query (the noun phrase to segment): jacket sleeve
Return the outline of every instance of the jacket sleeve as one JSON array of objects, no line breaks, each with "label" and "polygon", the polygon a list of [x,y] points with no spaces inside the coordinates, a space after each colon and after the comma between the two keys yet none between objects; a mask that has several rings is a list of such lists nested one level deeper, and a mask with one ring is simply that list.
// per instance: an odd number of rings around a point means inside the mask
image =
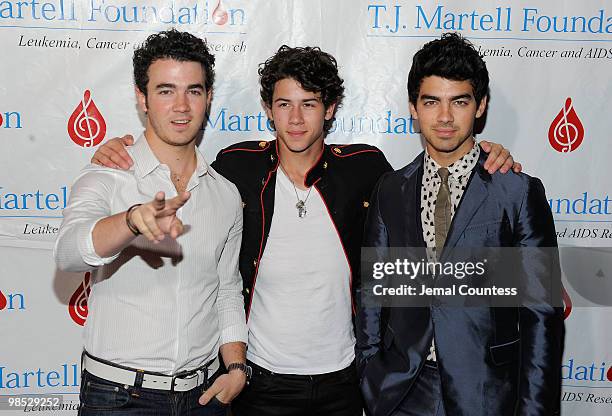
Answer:
[{"label": "jacket sleeve", "polygon": [[529,178],[527,188],[522,200],[518,219],[515,225],[515,234],[518,239],[515,245],[521,248],[523,304],[520,310],[521,358],[521,367],[519,385],[520,395],[517,415],[556,415],[560,413],[561,376],[560,372],[563,347],[564,333],[563,312],[561,306],[561,284],[556,235],[553,219],[542,183],[536,178]]},{"label": "jacket sleeve", "polygon": [[[356,317],[356,353],[357,369],[362,378],[367,362],[378,352],[381,339],[381,323],[382,307],[364,303],[364,290],[367,290],[368,281],[372,279],[361,279],[361,283],[356,292],[356,302],[357,306]],[[378,256],[378,250],[385,250],[388,246],[387,230],[380,211],[380,191],[386,175],[383,175],[374,189],[365,223],[364,241],[363,245],[364,249],[373,251],[372,256]],[[362,273],[367,272],[362,269]]]},{"label": "jacket sleeve", "polygon": [[211,164],[211,167],[216,171],[222,175],[227,178],[228,171],[227,173],[227,171],[228,167],[225,155],[224,154],[224,149],[220,150],[222,151],[219,151],[215,159]]}]

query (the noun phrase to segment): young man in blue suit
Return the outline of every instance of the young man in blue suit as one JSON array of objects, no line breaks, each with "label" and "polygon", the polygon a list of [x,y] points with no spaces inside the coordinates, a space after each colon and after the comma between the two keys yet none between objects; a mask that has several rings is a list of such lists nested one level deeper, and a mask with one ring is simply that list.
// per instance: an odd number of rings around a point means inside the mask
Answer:
[{"label": "young man in blue suit", "polygon": [[411,115],[417,120],[427,149],[410,164],[400,170],[383,175],[374,191],[366,223],[364,247],[428,247],[431,258],[440,262],[461,260],[461,247],[527,247],[532,251],[511,265],[522,297],[530,300],[529,304],[517,301],[512,307],[498,308],[493,300],[483,306],[451,306],[443,296],[432,296],[426,305],[410,307],[376,307],[370,303],[361,305],[357,314],[357,359],[364,399],[372,416],[402,415],[468,415],[557,415],[560,407],[560,370],[564,332],[562,310],[557,302],[560,285],[556,280],[559,275],[556,250],[542,250],[538,256],[535,247],[557,247],[553,218],[540,180],[523,174],[489,174],[483,166],[485,156],[473,138],[474,121],[486,111],[489,78],[485,63],[472,44],[456,34],[449,33],[425,45],[414,57],[408,81]]}]

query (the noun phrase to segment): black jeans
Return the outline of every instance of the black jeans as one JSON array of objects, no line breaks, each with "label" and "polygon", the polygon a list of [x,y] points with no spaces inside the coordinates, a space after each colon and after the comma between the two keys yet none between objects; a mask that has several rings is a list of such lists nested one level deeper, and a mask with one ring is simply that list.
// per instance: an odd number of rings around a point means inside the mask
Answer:
[{"label": "black jeans", "polygon": [[312,376],[304,375],[276,374],[254,364],[248,363],[253,369],[253,375],[249,384],[232,403],[232,416],[362,416],[362,401],[358,383],[358,379],[354,364],[340,371]]},{"label": "black jeans", "polygon": [[81,379],[80,396],[81,405],[79,411],[79,416],[125,415],[134,416],[177,416],[182,415],[205,416],[226,416],[229,406],[221,403],[215,398],[205,406],[201,406],[198,401],[206,384],[185,392],[172,392],[153,389],[131,387],[109,381],[92,375],[84,371]]}]

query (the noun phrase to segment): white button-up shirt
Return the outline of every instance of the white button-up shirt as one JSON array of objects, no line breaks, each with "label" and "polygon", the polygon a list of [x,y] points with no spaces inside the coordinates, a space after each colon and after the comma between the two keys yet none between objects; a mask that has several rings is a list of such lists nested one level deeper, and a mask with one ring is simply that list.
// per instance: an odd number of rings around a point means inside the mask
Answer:
[{"label": "white button-up shirt", "polygon": [[95,253],[91,233],[99,220],[125,210],[133,204],[150,202],[157,191],[164,191],[167,199],[176,196],[177,192],[172,183],[169,168],[159,162],[151,150],[145,138],[141,137],[129,150],[135,165],[127,172],[93,165],[86,166],[74,183],[54,252],[57,263],[62,270],[77,271],[92,270],[92,289],[88,301],[89,311],[85,327],[85,349],[94,356],[125,366],[170,374],[199,367],[217,356],[220,344],[239,341],[247,343],[247,331],[238,262],[242,228],[242,207],[239,193],[234,185],[209,167],[197,149],[197,167],[187,186],[192,198],[176,213],[186,227],[186,232],[175,240],[167,236],[160,244],[152,244],[141,235],[114,257],[102,258]]}]

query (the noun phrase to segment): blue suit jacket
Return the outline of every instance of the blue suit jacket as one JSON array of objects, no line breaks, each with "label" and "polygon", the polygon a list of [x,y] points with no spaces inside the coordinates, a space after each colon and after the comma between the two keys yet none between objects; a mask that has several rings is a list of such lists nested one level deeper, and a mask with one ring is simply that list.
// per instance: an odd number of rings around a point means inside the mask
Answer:
[{"label": "blue suit jacket", "polygon": [[[447,415],[496,415],[554,415],[559,413],[561,382],[560,370],[564,333],[562,308],[552,306],[560,297],[560,281],[552,290],[540,276],[559,276],[557,255],[555,250],[551,257],[527,256],[520,264],[512,265],[526,277],[522,288],[534,302],[530,307],[451,307],[435,299],[429,307],[387,308],[360,306],[356,316],[357,360],[364,400],[371,414],[375,416],[388,416],[407,395],[426,358],[434,335],[444,403]],[[457,247],[557,247],[553,220],[541,181],[524,174],[490,174],[483,168],[485,153],[481,151],[481,156],[454,216],[440,261],[456,261],[450,249]],[[408,167],[383,175],[374,191],[366,223],[365,247],[424,247],[421,219],[420,197],[424,156],[423,152]]]}]

